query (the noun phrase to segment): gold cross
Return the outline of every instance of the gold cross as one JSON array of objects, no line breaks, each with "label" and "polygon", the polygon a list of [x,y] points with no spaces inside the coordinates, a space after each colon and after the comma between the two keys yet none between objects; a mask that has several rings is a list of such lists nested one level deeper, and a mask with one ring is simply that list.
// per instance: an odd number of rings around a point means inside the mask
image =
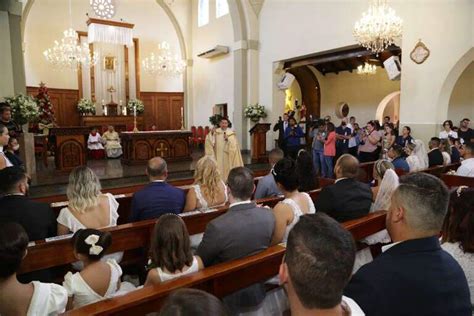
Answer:
[{"label": "gold cross", "polygon": [[159,154],[159,156],[163,157],[163,155],[164,157],[163,152],[167,152],[168,150],[168,148],[164,147],[164,144],[162,143],[160,143],[160,148],[157,148],[156,150]]},{"label": "gold cross", "polygon": [[116,91],[113,86],[110,86],[110,88],[106,90],[109,92],[112,93]]}]

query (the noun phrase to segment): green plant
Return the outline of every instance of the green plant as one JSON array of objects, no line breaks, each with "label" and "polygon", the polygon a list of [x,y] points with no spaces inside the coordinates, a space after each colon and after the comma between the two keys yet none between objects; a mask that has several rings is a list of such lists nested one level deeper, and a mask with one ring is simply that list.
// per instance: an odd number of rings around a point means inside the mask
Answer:
[{"label": "green plant", "polygon": [[252,104],[248,105],[244,108],[244,113],[245,117],[249,118],[253,122],[257,122],[261,119],[259,118],[263,118],[267,117],[266,111],[264,106],[257,103],[253,105]]},{"label": "green plant", "polygon": [[13,120],[18,124],[21,125],[25,124],[29,122],[33,122],[38,119],[39,113],[39,109],[38,105],[35,101],[31,96],[26,96],[22,94],[19,94],[13,97],[8,97],[4,99],[9,105],[11,107]]}]

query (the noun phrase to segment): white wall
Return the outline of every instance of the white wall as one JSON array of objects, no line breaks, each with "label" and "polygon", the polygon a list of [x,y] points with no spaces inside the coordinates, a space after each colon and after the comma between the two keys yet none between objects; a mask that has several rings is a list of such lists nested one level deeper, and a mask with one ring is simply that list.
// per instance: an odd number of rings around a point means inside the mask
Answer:
[{"label": "white wall", "polygon": [[458,125],[459,121],[466,117],[474,121],[474,61],[465,69],[455,86],[452,94],[450,99],[449,106],[448,118],[452,120],[455,125]]},{"label": "white wall", "polygon": [[[43,51],[52,46],[54,41],[61,38],[63,30],[69,27],[68,1],[60,0],[36,0],[33,5],[27,18],[24,35],[26,79],[27,86],[37,86],[41,80],[52,88],[78,89],[77,76],[74,72],[68,71],[59,72],[53,71],[44,58]],[[134,24],[134,37],[139,38],[140,54],[140,62],[152,52],[157,52],[157,46],[159,42],[166,41],[170,44],[173,51],[181,55],[177,34],[169,18],[155,0],[122,0],[116,2],[117,11],[113,20],[122,19],[127,22]],[[151,91],[170,92],[183,91],[183,81],[182,76],[176,77],[163,77],[148,75],[142,71],[141,82],[141,91]],[[72,0],[72,11],[73,15],[72,26],[75,30],[87,31],[86,20],[87,22],[86,12],[92,17],[96,17],[89,5],[89,1],[77,0]],[[187,14],[187,1],[179,1],[173,8],[177,15],[185,22]]]},{"label": "white wall", "polygon": [[[232,48],[234,35],[230,15],[226,15],[216,20],[215,13],[215,1],[210,0],[209,24],[201,27],[197,27],[197,12],[198,0],[192,0],[193,10],[192,18],[193,78],[193,94],[192,98],[193,110],[193,120],[192,125],[209,125],[209,118],[212,114],[212,107],[216,104],[220,104],[227,103],[229,118],[233,117],[234,106],[233,102],[234,96],[234,84],[233,55]],[[230,50],[229,54],[209,59],[197,57],[198,54],[208,50],[217,45],[229,46]]]}]

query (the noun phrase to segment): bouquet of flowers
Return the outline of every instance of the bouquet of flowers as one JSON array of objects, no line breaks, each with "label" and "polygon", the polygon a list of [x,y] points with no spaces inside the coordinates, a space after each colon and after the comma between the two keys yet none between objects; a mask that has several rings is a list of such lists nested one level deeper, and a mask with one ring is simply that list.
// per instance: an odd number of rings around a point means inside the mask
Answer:
[{"label": "bouquet of flowers", "polygon": [[144,112],[144,105],[142,101],[137,99],[130,99],[127,104],[127,108],[129,112],[129,113],[133,113],[134,108],[136,108],[137,115]]},{"label": "bouquet of flowers", "polygon": [[248,105],[244,108],[244,113],[245,117],[250,118],[252,122],[257,122],[261,119],[259,118],[263,118],[267,117],[266,111],[264,106],[257,103],[253,105],[252,104]]},{"label": "bouquet of flowers", "polygon": [[84,114],[96,114],[96,109],[95,105],[91,100],[84,98],[83,98],[78,102],[77,107],[77,109],[79,113]]},{"label": "bouquet of flowers", "polygon": [[30,96],[26,96],[22,94],[19,94],[13,97],[5,98],[5,100],[9,105],[11,107],[13,120],[19,125],[23,125],[29,122],[35,121],[39,115],[39,108],[37,104],[34,99]]},{"label": "bouquet of flowers", "polygon": [[[209,122],[215,127],[219,127],[219,124],[220,122],[223,117],[221,114],[215,114],[209,117]],[[228,127],[230,128],[232,127],[232,123],[229,121]]]}]

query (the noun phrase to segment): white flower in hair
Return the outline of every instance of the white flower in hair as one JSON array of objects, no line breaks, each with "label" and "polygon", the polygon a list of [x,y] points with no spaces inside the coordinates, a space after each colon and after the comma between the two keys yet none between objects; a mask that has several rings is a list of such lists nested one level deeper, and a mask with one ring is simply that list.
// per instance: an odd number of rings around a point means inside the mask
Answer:
[{"label": "white flower in hair", "polygon": [[98,255],[103,251],[103,247],[96,245],[100,238],[98,235],[92,234],[86,238],[84,242],[89,245],[91,245],[89,252],[90,255]]}]

